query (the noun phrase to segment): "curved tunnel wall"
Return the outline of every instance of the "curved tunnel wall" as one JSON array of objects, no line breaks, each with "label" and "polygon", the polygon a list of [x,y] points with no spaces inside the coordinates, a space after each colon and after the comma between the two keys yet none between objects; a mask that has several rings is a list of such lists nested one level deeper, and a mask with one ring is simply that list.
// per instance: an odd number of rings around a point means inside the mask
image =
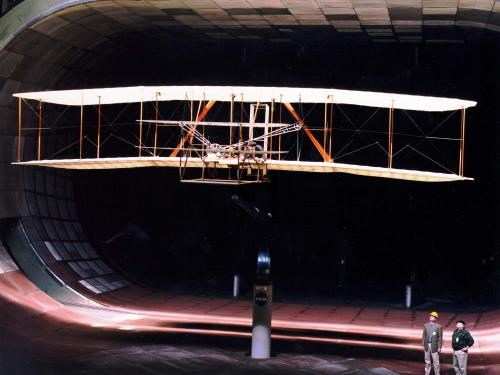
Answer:
[{"label": "curved tunnel wall", "polygon": [[[1,191],[0,216],[5,219],[16,218],[20,219],[14,224],[4,226],[4,240],[7,247],[12,246],[11,250],[18,263],[24,265],[24,271],[39,287],[53,297],[66,302],[86,303],[79,293],[95,295],[127,287],[129,283],[114,272],[102,259],[87,240],[78,219],[78,215],[74,200],[71,172],[16,168],[11,166],[16,140],[15,129],[3,125],[1,140],[2,157],[0,187]],[[1,112],[6,124],[12,124],[16,111],[11,95],[15,92],[57,88],[84,87],[89,80],[95,82],[99,80],[99,64],[106,56],[91,52],[92,45],[108,42],[107,38],[89,30],[84,34],[81,27],[74,25],[75,31],[62,30],[57,34],[60,38],[47,35],[61,27],[61,18],[55,17],[52,23],[46,20],[25,30],[2,50],[0,57],[2,82]],[[23,139],[23,157],[29,157],[35,145],[31,136]],[[78,7],[66,15],[71,21],[89,13],[89,8]],[[43,146],[43,152],[48,153],[58,146],[57,141],[49,138]],[[109,49],[105,46],[99,46],[101,50],[111,54],[116,52],[116,47]],[[24,117],[28,122],[34,115],[25,110]],[[54,275],[59,282],[60,289],[54,284]],[[12,262],[6,261],[5,268],[12,267]],[[70,21],[65,20],[64,25],[71,25]]]},{"label": "curved tunnel wall", "polygon": [[[35,2],[26,0],[3,18],[2,23],[8,16],[11,27],[3,37],[4,48],[0,51],[0,83],[2,87],[0,99],[0,117],[2,121],[0,131],[0,217],[6,219],[19,219],[18,236],[26,235],[42,262],[72,290],[92,296],[132,288],[127,281],[110,268],[87,240],[78,218],[71,173],[44,169],[33,169],[14,167],[9,164],[16,158],[16,143],[17,103],[11,96],[15,92],[100,86],[120,80],[141,79],[115,76],[114,70],[120,59],[135,55],[154,53],[150,47],[163,48],[174,38],[183,38],[186,32],[202,42],[230,39],[240,40],[265,39],[277,43],[288,43],[289,26],[307,26],[307,18],[286,10],[272,11],[264,7],[247,10],[229,7],[222,14],[219,2],[205,2],[211,6],[205,9],[207,16],[200,20],[195,3],[184,2],[182,8],[162,9],[152,2],[106,1],[77,5],[73,2],[36,2],[39,6],[29,9]],[[498,14],[494,4],[488,13],[484,9],[479,23],[477,13],[465,12],[461,16],[470,15],[461,25],[495,30]],[[351,37],[382,39],[388,39],[368,27],[361,36],[357,30],[346,31],[333,23],[339,20],[332,17],[328,21],[339,34],[344,32]],[[34,138],[25,137],[22,156],[27,159],[34,150]],[[58,148],[56,139],[48,139],[42,152],[49,154]],[[259,29],[257,21],[271,23],[271,31],[266,27]],[[234,28],[236,20],[249,28]],[[28,122],[33,115],[26,110],[24,119]],[[428,22],[429,27],[439,26],[441,21]],[[55,289],[51,294],[57,298],[62,298]],[[17,14],[18,25],[11,23]],[[131,51],[130,44],[135,41],[135,50]],[[453,39],[462,33],[453,31]],[[421,31],[414,41],[422,39]],[[149,48],[141,48],[142,42]],[[146,293],[137,289],[136,293]]]}]

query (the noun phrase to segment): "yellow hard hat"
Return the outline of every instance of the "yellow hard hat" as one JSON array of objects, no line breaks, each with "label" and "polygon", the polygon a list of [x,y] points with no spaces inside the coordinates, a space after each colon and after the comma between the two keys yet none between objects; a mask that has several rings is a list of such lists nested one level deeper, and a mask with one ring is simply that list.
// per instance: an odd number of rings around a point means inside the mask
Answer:
[{"label": "yellow hard hat", "polygon": [[430,313],[430,316],[434,316],[435,318],[439,318],[439,316],[437,312],[434,311]]}]

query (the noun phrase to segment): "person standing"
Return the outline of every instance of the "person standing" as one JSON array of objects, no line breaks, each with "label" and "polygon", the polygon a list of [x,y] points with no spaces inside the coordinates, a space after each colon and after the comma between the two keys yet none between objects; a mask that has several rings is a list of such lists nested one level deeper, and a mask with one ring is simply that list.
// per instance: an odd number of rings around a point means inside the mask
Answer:
[{"label": "person standing", "polygon": [[429,322],[424,325],[422,336],[422,343],[424,348],[425,368],[425,374],[428,375],[431,373],[431,368],[433,364],[435,375],[440,375],[440,368],[439,353],[441,352],[443,341],[443,333],[442,326],[436,322],[439,316],[437,312],[431,312],[429,316]]},{"label": "person standing", "polygon": [[467,365],[468,349],[474,344],[474,340],[470,334],[465,328],[465,321],[461,320],[456,321],[456,329],[453,333],[452,338],[453,360],[453,365],[456,375],[466,375],[467,371],[466,370]]}]

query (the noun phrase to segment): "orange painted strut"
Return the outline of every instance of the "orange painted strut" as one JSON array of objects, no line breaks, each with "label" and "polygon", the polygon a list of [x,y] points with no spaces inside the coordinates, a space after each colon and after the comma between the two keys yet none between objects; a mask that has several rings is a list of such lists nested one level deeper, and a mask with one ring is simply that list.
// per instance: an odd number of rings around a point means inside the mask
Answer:
[{"label": "orange painted strut", "polygon": [[331,162],[332,158],[328,152],[322,147],[318,140],[317,140],[309,129],[304,122],[296,112],[291,104],[285,101],[284,105],[291,114],[295,119],[296,121],[300,123],[305,133],[312,142],[317,150],[323,158],[324,161]]},{"label": "orange painted strut", "polygon": [[140,112],[139,131],[139,137],[138,156],[141,157],[142,155],[142,142],[143,124],[143,102],[141,99],[140,106]]},{"label": "orange painted strut", "polygon": [[99,96],[98,111],[98,124],[97,143],[97,158],[100,158],[100,142],[101,136],[100,138],[101,128],[101,96]]},{"label": "orange painted strut", "polygon": [[465,137],[465,133],[466,119],[465,108],[461,108],[461,128],[460,145],[459,166],[459,176],[463,176],[464,174],[464,159]]},{"label": "orange painted strut", "polygon": [[153,156],[156,156],[157,147],[158,133],[158,121],[159,113],[158,104],[158,100],[159,92],[156,93],[155,106],[155,126],[154,143]]},{"label": "orange painted strut", "polygon": [[37,156],[38,160],[41,160],[41,145],[42,125],[42,100],[39,100],[39,105],[38,124],[38,147]]},{"label": "orange painted strut", "polygon": [[79,155],[80,159],[82,159],[83,149],[83,115],[84,111],[83,100],[82,98],[82,103],[80,107],[80,129],[79,148]]},{"label": "orange painted strut", "polygon": [[[184,144],[193,133],[196,128],[196,124],[195,126],[194,124],[192,130],[185,134],[182,139],[173,151],[171,152],[170,157],[176,157],[181,148],[185,145]],[[205,106],[202,111],[196,118],[196,122],[202,121],[211,109],[216,102],[215,100],[210,100]]]},{"label": "orange painted strut", "polygon": [[19,98],[18,101],[18,142],[17,157],[17,161],[20,162],[21,160],[21,139],[22,119],[22,98]]},{"label": "orange painted strut", "polygon": [[391,169],[393,164],[393,149],[394,129],[394,109],[391,107],[389,110],[389,121],[388,142],[388,168]]}]

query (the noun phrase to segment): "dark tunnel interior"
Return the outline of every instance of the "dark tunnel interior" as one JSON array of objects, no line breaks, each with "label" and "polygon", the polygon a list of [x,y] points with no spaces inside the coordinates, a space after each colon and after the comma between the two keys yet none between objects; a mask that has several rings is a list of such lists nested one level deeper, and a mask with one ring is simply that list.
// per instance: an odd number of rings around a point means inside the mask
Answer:
[{"label": "dark tunnel interior", "polygon": [[[259,237],[254,221],[231,205],[230,198],[235,194],[272,213],[272,273],[278,299],[289,296],[344,297],[394,301],[402,298],[404,285],[412,279],[426,298],[440,296],[451,301],[465,300],[479,304],[492,304],[500,298],[500,260],[498,234],[499,150],[500,40],[495,32],[463,29],[460,43],[377,43],[361,38],[335,37],[307,28],[293,29],[295,39],[289,43],[275,43],[264,40],[206,40],[188,28],[132,31],[103,21],[99,27],[113,32],[112,42],[92,42],[92,35],[80,34],[87,15],[91,24],[96,20],[80,9],[65,12],[62,17],[79,23],[59,25],[57,19],[40,24],[60,40],[73,33],[87,45],[66,55],[58,45],[54,55],[39,61],[36,55],[57,46],[35,27],[25,30],[7,46],[7,52],[28,55],[2,84],[31,77],[33,84],[11,88],[16,91],[29,91],[31,87],[58,89],[144,85],[233,85],[323,87],[454,97],[478,101],[478,106],[468,111],[465,172],[475,181],[437,184],[429,184],[344,175],[273,173],[270,184],[243,187],[195,186],[179,183],[178,170],[156,169],[57,172],[22,168],[26,192],[36,192],[38,181],[62,181],[73,196],[75,220],[81,224],[82,232],[107,264],[132,283],[154,289],[180,292],[230,294],[233,273],[240,273],[249,289],[254,276]],[[44,135],[44,155],[55,153],[65,144],[64,123],[59,123]],[[36,137],[26,136],[22,156],[27,159],[34,155]],[[3,109],[10,128],[15,118],[15,101]],[[20,216],[33,216],[41,202],[27,197],[28,213]],[[443,151],[446,160],[456,169],[458,153]],[[388,120],[381,112],[374,125],[384,129]],[[444,118],[439,114],[433,119],[425,117],[419,120],[435,125]],[[110,143],[102,151],[111,154],[121,146]],[[56,111],[47,105],[46,118],[57,119]],[[313,152],[306,140],[300,152]],[[134,122],[136,114],[129,112],[125,121]],[[457,126],[449,128],[448,136],[456,136]],[[428,166],[417,154],[414,163]],[[348,125],[340,113],[339,127]],[[62,58],[60,65],[48,63]],[[167,105],[161,115],[169,116]],[[95,152],[90,144],[85,152]],[[371,158],[370,152],[359,157]]]},{"label": "dark tunnel interior", "polygon": [[[494,289],[479,287],[498,283],[495,273],[496,235],[496,190],[494,137],[483,136],[494,131],[499,118],[495,111],[499,88],[494,76],[499,72],[497,40],[493,38],[464,45],[408,46],[376,46],[359,43],[326,43],[313,47],[220,43],[209,47],[200,45],[193,49],[196,40],[188,41],[190,56],[183,56],[182,44],[164,55],[151,46],[152,53],[159,54],[151,59],[142,57],[121,66],[126,72],[139,71],[137,81],[124,80],[120,74],[106,77],[108,84],[133,84],[162,82],[168,84],[227,84],[314,87],[332,87],[473,98],[479,102],[478,108],[470,111],[467,148],[467,173],[477,179],[473,182],[430,185],[347,176],[297,175],[282,173],[273,174],[270,185],[233,188],[184,185],[178,182],[178,171],[148,170],[76,173],[74,177],[79,211],[89,235],[112,262],[116,261],[129,277],[158,288],[184,288],[189,285],[196,290],[230,290],[232,273],[242,273],[250,285],[255,269],[255,257],[258,246],[258,232],[252,220],[230,207],[229,198],[235,193],[272,212],[276,229],[272,244],[273,277],[280,291],[300,291],[308,295],[324,296],[341,295],[345,292],[364,298],[372,298],[362,291],[367,289],[378,298],[398,296],[410,278],[414,276],[428,295],[446,295],[453,299],[466,289],[468,301],[473,298],[482,303],[490,300]],[[128,226],[133,225],[130,235],[107,246],[102,243]],[[375,123],[384,127],[386,120],[383,113]],[[466,266],[468,271],[458,278],[456,270]]]}]

